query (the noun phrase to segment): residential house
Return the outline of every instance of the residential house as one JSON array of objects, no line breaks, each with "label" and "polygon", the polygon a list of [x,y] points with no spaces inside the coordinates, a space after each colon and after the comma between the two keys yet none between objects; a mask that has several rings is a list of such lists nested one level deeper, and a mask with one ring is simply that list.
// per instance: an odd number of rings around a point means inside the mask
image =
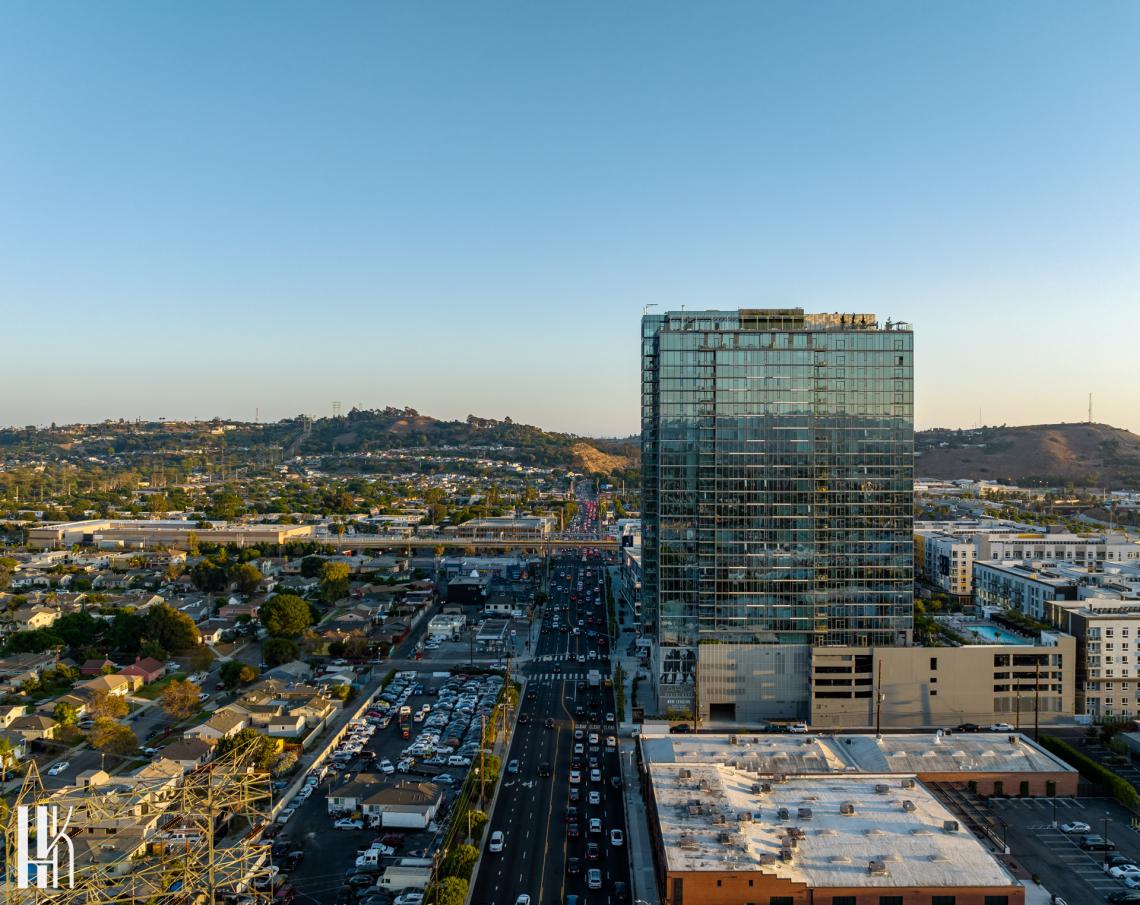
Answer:
[{"label": "residential house", "polygon": [[187,773],[213,758],[216,742],[202,738],[195,737],[183,739],[170,744],[160,750],[158,757],[177,764]]},{"label": "residential house", "polygon": [[118,668],[114,662],[106,658],[100,659],[91,659],[87,660],[80,666],[79,671],[81,675],[88,676],[98,676],[109,670],[113,671]]},{"label": "residential house", "polygon": [[196,738],[215,741],[235,735],[249,725],[249,719],[247,715],[233,707],[227,707],[216,712],[204,722],[183,732],[184,738]]},{"label": "residential house", "polygon": [[301,736],[306,726],[305,715],[296,710],[270,718],[267,729],[267,734],[272,737],[296,738]]},{"label": "residential house", "polygon": [[286,683],[304,682],[312,677],[312,667],[303,661],[295,660],[276,667],[265,673],[265,678],[279,680]]},{"label": "residential house", "polygon": [[141,681],[136,677],[113,674],[111,675],[102,675],[77,684],[73,690],[79,695],[90,697],[100,692],[105,692],[112,696],[125,697],[137,687],[141,687]]},{"label": "residential house", "polygon": [[23,735],[13,730],[7,729],[0,729],[0,741],[7,743],[8,747],[8,755],[6,759],[9,766],[14,762],[23,760],[27,754],[27,741]]},{"label": "residential house", "polygon": [[8,617],[8,623],[11,631],[30,631],[50,627],[61,615],[59,608],[44,606],[30,606],[18,609]]},{"label": "residential house", "polygon": [[53,717],[41,715],[29,715],[16,718],[9,726],[10,730],[17,733],[28,741],[53,738],[58,728],[58,723]]},{"label": "residential house", "polygon": [[27,711],[26,705],[18,704],[6,704],[0,706],[0,728],[4,729],[8,729],[13,721],[18,718],[26,715]]},{"label": "residential house", "polygon": [[24,653],[11,655],[0,659],[0,692],[16,691],[24,682],[39,678],[46,670],[54,668],[58,661],[59,656],[57,651],[48,651],[41,653]]},{"label": "residential house", "polygon": [[444,800],[442,786],[429,782],[400,781],[394,785],[377,791],[364,800],[361,809],[364,816],[372,826],[389,825],[407,827],[413,819],[420,828],[427,828],[435,818]]},{"label": "residential house", "polygon": [[130,676],[135,676],[141,679],[143,684],[149,684],[162,678],[165,674],[166,669],[165,664],[153,658],[136,658],[136,662],[119,671],[119,675]]}]

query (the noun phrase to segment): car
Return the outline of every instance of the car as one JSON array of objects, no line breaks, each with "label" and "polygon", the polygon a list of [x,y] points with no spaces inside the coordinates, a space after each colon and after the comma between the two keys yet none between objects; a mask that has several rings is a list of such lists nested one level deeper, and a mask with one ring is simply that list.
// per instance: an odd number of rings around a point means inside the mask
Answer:
[{"label": "car", "polygon": [[59,775],[69,769],[70,765],[68,761],[59,761],[48,769],[48,775],[53,776]]},{"label": "car", "polygon": [[517,759],[513,759],[508,762],[507,769],[507,773],[512,774],[518,774],[520,769],[519,765],[519,761]]},{"label": "car", "polygon": [[597,733],[590,733],[588,737],[589,744],[593,746],[599,744],[599,737]]},{"label": "car", "polygon": [[397,896],[391,905],[421,905],[424,901],[424,894],[415,892],[407,892]]},{"label": "car", "polygon": [[626,884],[622,881],[616,881],[613,885],[612,889],[614,905],[625,905],[628,901],[628,892]]},{"label": "car", "polygon": [[622,830],[614,828],[610,832],[610,841],[612,846],[622,846],[624,843],[624,836]]},{"label": "car", "polygon": [[589,870],[587,873],[587,885],[589,890],[600,890],[602,887],[602,875],[600,869],[595,868]]},{"label": "car", "polygon": [[396,772],[395,766],[387,759],[382,759],[379,766],[381,772],[386,775],[390,775]]},{"label": "car", "polygon": [[501,853],[504,849],[505,841],[504,832],[497,830],[491,834],[489,845],[489,851],[493,853]]},{"label": "car", "polygon": [[594,842],[589,842],[586,846],[585,856],[587,860],[595,861],[600,858],[600,848],[598,844]]},{"label": "car", "polygon": [[600,818],[591,818],[588,825],[590,834],[600,834],[602,831],[602,824]]},{"label": "car", "polygon": [[457,781],[450,774],[444,773],[433,778],[435,782],[447,785],[452,785]]},{"label": "car", "polygon": [[567,823],[567,830],[566,832],[567,838],[578,838],[580,834],[579,825],[575,822]]},{"label": "car", "polygon": [[1079,821],[1073,821],[1061,825],[1060,828],[1064,833],[1087,833],[1091,832],[1091,828],[1089,824]]},{"label": "car", "polygon": [[1116,844],[1097,834],[1087,834],[1081,838],[1079,846],[1086,851],[1116,851]]},{"label": "car", "polygon": [[675,724],[670,727],[669,732],[673,734],[686,734],[691,732],[691,728],[689,724],[685,723],[678,723],[680,724]]},{"label": "car", "polygon": [[546,728],[550,729],[555,728],[555,720],[552,718],[547,718],[544,724]]},{"label": "car", "polygon": [[359,872],[352,875],[347,881],[349,886],[354,889],[362,889],[374,885],[376,880],[375,876],[369,873],[363,872]]},{"label": "car", "polygon": [[617,789],[621,789],[621,779],[620,775],[615,775],[611,777],[611,784],[613,788]]},{"label": "car", "polygon": [[545,762],[539,764],[537,771],[538,776],[543,777],[549,777],[551,774],[551,767],[549,763]]},{"label": "car", "polygon": [[612,749],[617,747],[617,742],[616,737],[612,735],[608,735],[606,738],[606,748]]},{"label": "car", "polygon": [[574,745],[573,754],[578,755],[584,755],[584,745],[580,743]]},{"label": "car", "polygon": [[1140,866],[1128,863],[1106,866],[1105,871],[1109,876],[1118,879],[1122,879],[1128,876],[1133,876],[1140,877]]},{"label": "car", "polygon": [[520,894],[515,901],[515,905],[531,905],[531,897],[527,894]]},{"label": "car", "polygon": [[988,729],[993,732],[1012,732],[1016,731],[1013,725],[1005,722],[999,722],[992,724]]},{"label": "car", "polygon": [[574,731],[574,737],[575,741],[579,741],[583,740],[585,736],[585,731],[577,727]]},{"label": "car", "polygon": [[590,770],[590,781],[596,783],[602,782],[602,779],[600,769],[594,769]]},{"label": "car", "polygon": [[966,722],[958,725],[955,729],[955,731],[962,732],[978,732],[981,727],[977,724]]},{"label": "car", "polygon": [[1108,895],[1106,901],[1115,905],[1123,905],[1123,903],[1128,903],[1128,905],[1132,905],[1132,903],[1140,903],[1140,890],[1118,890]]},{"label": "car", "polygon": [[572,784],[579,784],[581,781],[581,771],[577,770],[571,770],[569,776],[569,782]]},{"label": "car", "polygon": [[1105,862],[1106,865],[1113,866],[1123,864],[1131,864],[1136,863],[1132,857],[1119,853],[1116,854],[1107,856]]},{"label": "car", "polygon": [[588,797],[588,803],[591,805],[599,805],[601,802],[601,796],[599,791],[595,790],[590,790]]},{"label": "car", "polygon": [[807,734],[809,730],[807,724],[803,723],[793,723],[788,728],[788,732],[795,734]]},{"label": "car", "polygon": [[1128,874],[1122,878],[1125,885],[1127,888],[1135,890],[1140,890],[1140,873]]},{"label": "car", "polygon": [[576,875],[581,873],[581,860],[577,857],[569,857],[567,860],[567,874]]},{"label": "car", "polygon": [[356,830],[363,829],[363,821],[358,819],[344,818],[340,818],[334,822],[334,828],[340,830]]}]

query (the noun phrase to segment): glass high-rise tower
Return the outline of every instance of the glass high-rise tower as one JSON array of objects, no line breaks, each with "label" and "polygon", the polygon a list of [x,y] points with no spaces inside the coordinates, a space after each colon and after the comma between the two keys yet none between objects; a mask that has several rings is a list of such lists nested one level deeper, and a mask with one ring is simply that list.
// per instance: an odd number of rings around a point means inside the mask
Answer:
[{"label": "glass high-rise tower", "polygon": [[[642,317],[643,631],[656,641],[654,663],[662,710],[693,700],[693,683],[701,684],[700,700],[716,707],[767,696],[780,703],[771,712],[792,716],[803,709],[795,702],[806,688],[806,664],[793,653],[828,644],[875,646],[909,644],[912,623],[913,335],[907,324],[879,323],[872,314],[806,314],[800,309],[678,311]],[[755,715],[766,709],[754,700],[745,710]]]}]

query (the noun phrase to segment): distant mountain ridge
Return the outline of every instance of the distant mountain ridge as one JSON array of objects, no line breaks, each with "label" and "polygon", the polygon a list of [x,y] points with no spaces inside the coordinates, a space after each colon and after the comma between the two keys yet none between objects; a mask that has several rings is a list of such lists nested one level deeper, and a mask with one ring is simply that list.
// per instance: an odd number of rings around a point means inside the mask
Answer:
[{"label": "distant mountain ridge", "polygon": [[974,478],[1023,485],[1045,486],[1071,483],[1076,486],[1114,488],[1140,485],[1140,436],[1127,430],[1097,423],[1064,423],[1020,426],[997,426],[972,429],[938,429],[916,432],[915,474],[924,478],[951,479]]}]

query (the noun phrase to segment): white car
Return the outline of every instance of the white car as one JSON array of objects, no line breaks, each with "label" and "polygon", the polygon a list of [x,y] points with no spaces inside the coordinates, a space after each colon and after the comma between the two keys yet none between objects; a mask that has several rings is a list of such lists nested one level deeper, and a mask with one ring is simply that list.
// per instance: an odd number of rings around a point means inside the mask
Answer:
[{"label": "white car", "polygon": [[386,775],[390,775],[395,773],[395,767],[390,760],[385,759],[380,762],[380,771]]},{"label": "white car", "polygon": [[531,905],[531,897],[527,894],[520,894],[516,900],[515,905]]},{"label": "white car", "polygon": [[601,773],[599,769],[592,769],[590,772],[590,781],[596,783],[600,783],[602,780]]},{"label": "white car", "polygon": [[611,845],[616,846],[622,846],[624,842],[624,837],[621,830],[615,828],[610,831],[610,837]]},{"label": "white car", "polygon": [[581,772],[577,770],[571,770],[569,776],[569,782],[572,784],[579,784],[581,781]]},{"label": "white car", "polygon": [[1013,725],[1003,722],[993,723],[989,728],[991,732],[1012,732],[1016,731]]},{"label": "white car", "polygon": [[601,800],[600,792],[596,790],[590,790],[588,797],[588,803],[591,805],[599,805]]},{"label": "white car", "polygon": [[493,853],[501,853],[504,849],[505,839],[503,831],[494,831],[490,838],[489,851]]},{"label": "white car", "polygon": [[589,833],[602,833],[602,826],[600,818],[591,818],[589,821]]},{"label": "white car", "polygon": [[410,892],[401,894],[393,901],[393,905],[422,905],[425,896],[421,893]]},{"label": "white car", "polygon": [[794,734],[808,734],[808,726],[803,723],[796,723],[789,726],[788,731]]},{"label": "white car", "polygon": [[606,737],[606,744],[607,748],[616,748],[617,743],[616,736],[610,735]]},{"label": "white car", "polygon": [[1074,821],[1060,825],[1061,831],[1067,833],[1090,833],[1091,829],[1090,825],[1084,822],[1078,821]]},{"label": "white car", "polygon": [[335,829],[344,830],[356,830],[363,829],[363,821],[349,818],[341,818],[335,821],[334,826]]},{"label": "white car", "polygon": [[1108,875],[1118,879],[1122,879],[1129,876],[1133,876],[1140,877],[1140,865],[1130,864],[1121,864],[1105,869]]},{"label": "white car", "polygon": [[60,761],[48,769],[48,775],[53,776],[59,775],[69,769],[70,764],[66,761]]}]

